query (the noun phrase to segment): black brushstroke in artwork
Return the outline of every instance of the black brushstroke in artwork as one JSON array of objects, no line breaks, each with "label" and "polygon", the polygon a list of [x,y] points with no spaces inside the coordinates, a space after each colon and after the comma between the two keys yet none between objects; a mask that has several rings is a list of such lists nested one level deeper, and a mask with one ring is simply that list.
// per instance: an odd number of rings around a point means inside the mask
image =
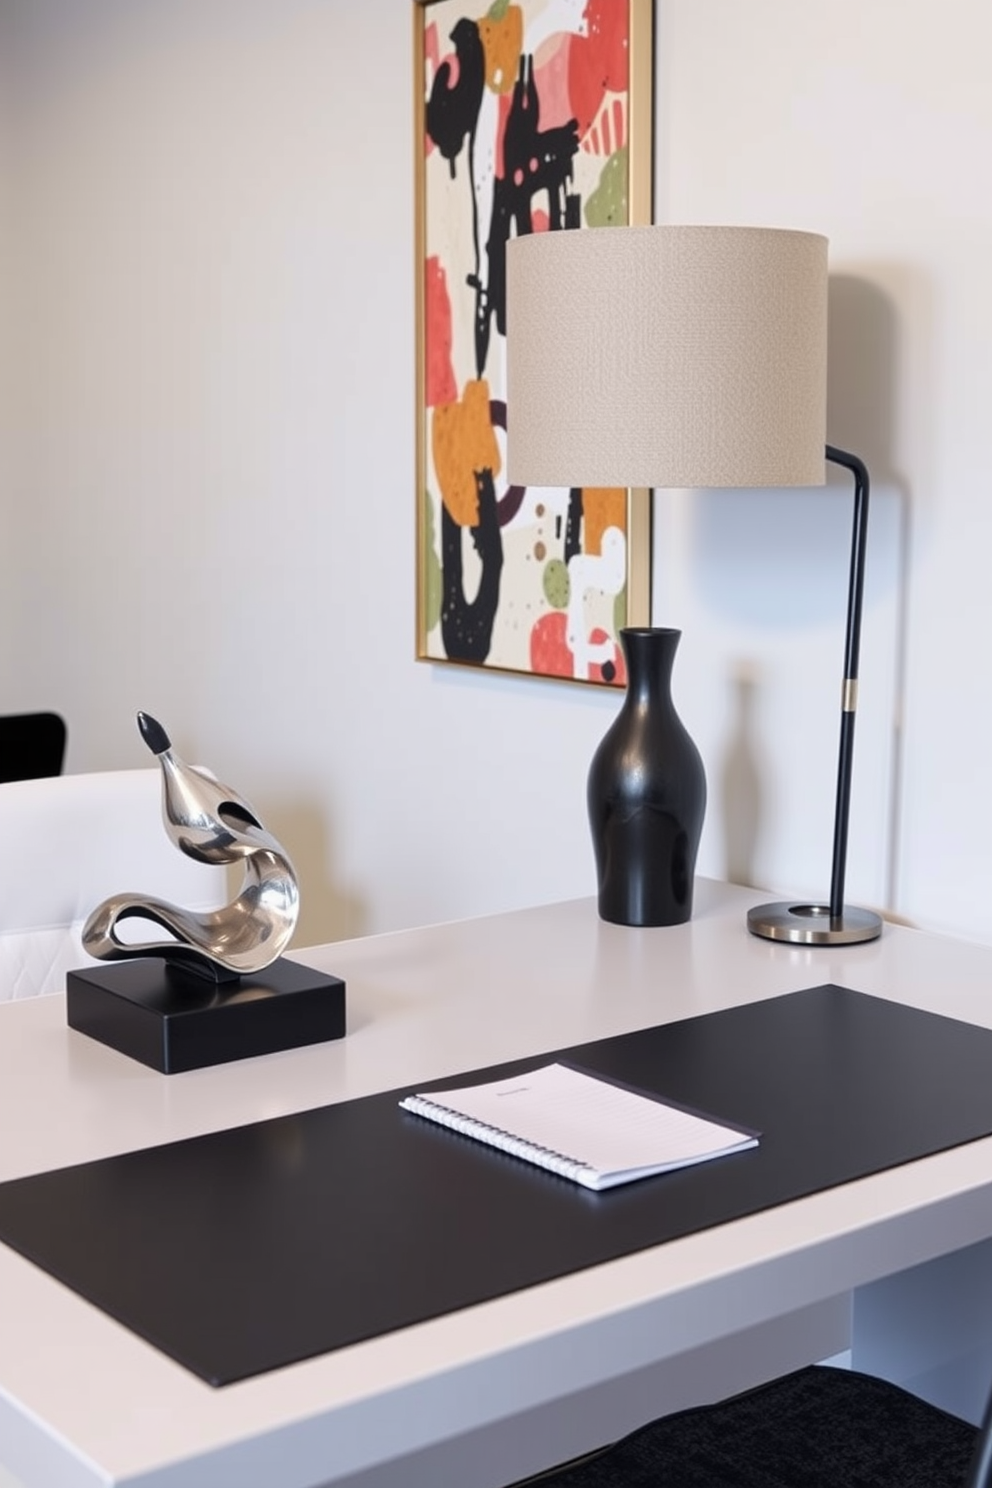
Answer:
[{"label": "black brushstroke in artwork", "polygon": [[458,80],[452,87],[450,62],[445,61],[440,65],[434,79],[426,109],[426,127],[428,135],[449,165],[452,180],[456,173],[455,162],[463,147],[466,136],[469,140],[469,170],[471,175],[472,150],[485,84],[485,57],[478,26],[475,22],[463,18],[457,22],[449,37],[454,44],[458,67]]},{"label": "black brushstroke in artwork", "polygon": [[[546,193],[550,228],[555,230],[580,227],[581,198],[572,188],[573,161],[579,147],[577,120],[540,132],[540,100],[530,56],[522,55],[503,134],[503,174],[495,178],[483,273],[475,163],[476,137],[485,89],[485,57],[477,22],[462,17],[450,33],[457,60],[457,81],[450,62],[443,62],[435,75],[426,108],[426,130],[455,178],[457,158],[466,150],[475,267],[466,280],[474,295],[474,335],[476,378],[484,379],[494,316],[498,335],[506,335],[506,244],[512,230],[517,236],[532,232],[534,198]],[[445,652],[450,659],[482,664],[490,653],[504,558],[500,527],[511,520],[523,503],[523,487],[510,487],[498,504],[491,469],[474,471],[479,501],[479,522],[470,532],[483,569],[478,593],[472,602],[465,600],[461,529],[442,502],[441,543],[442,589],[441,629]],[[571,493],[566,541],[566,558],[581,549],[581,493]],[[501,424],[494,404],[493,427]],[[502,428],[507,418],[502,404]]]},{"label": "black brushstroke in artwork", "polygon": [[[499,525],[503,527],[513,520],[523,503],[526,487],[521,485],[508,485],[503,495],[498,501],[497,506]],[[490,422],[494,429],[502,429],[505,433],[507,426],[507,412],[505,400],[490,399]]]},{"label": "black brushstroke in artwork", "polygon": [[[475,138],[485,86],[485,55],[477,23],[466,18],[458,19],[449,39],[454,43],[458,67],[458,81],[451,86],[451,65],[446,61],[440,65],[434,79],[426,112],[427,133],[449,164],[452,180],[457,172],[455,162],[468,139],[467,169],[472,226],[474,269],[467,277],[468,285],[476,291],[476,321],[481,284],[480,238],[475,173]],[[480,379],[483,374],[484,362],[475,373]]]},{"label": "black brushstroke in artwork", "polygon": [[582,526],[584,511],[582,488],[572,487],[569,494],[563,556],[566,564],[582,551]]},{"label": "black brushstroke in artwork", "polygon": [[441,628],[445,652],[450,660],[484,664],[490,650],[493,624],[499,600],[503,553],[492,472],[487,468],[475,474],[479,505],[479,522],[469,530],[483,569],[476,598],[470,602],[465,599],[463,576],[462,527],[451,518],[446,506],[442,505],[442,561],[443,591],[441,615]]},{"label": "black brushstroke in artwork", "polygon": [[491,222],[486,248],[488,264],[488,284],[477,284],[475,337],[478,375],[482,376],[486,364],[493,315],[499,335],[506,335],[506,244],[513,226],[518,236],[532,232],[532,204],[535,197],[547,192],[550,229],[579,228],[581,197],[570,189],[573,159],[579,148],[577,120],[540,132],[540,102],[533,75],[533,58],[523,55],[503,136],[503,175],[495,178]]},{"label": "black brushstroke in artwork", "polygon": [[[468,277],[469,286],[478,290],[480,270],[479,222],[474,168],[476,131],[485,87],[485,55],[477,23],[466,18],[460,18],[450,34],[450,40],[454,43],[458,69],[457,81],[452,87],[450,62],[442,62],[435,76],[426,108],[426,128],[429,136],[448,163],[452,180],[456,174],[456,160],[468,140],[467,169],[475,269]],[[482,369],[477,369],[477,376],[482,377]]]}]

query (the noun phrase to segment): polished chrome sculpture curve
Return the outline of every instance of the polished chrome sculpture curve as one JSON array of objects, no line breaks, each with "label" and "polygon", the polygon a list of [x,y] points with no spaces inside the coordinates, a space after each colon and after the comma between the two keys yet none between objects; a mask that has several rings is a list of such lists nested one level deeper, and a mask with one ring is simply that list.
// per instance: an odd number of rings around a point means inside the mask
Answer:
[{"label": "polished chrome sculpture curve", "polygon": [[[245,877],[241,890],[234,901],[216,910],[196,913],[151,896],[119,894],[105,900],[89,915],[82,932],[83,948],[91,955],[104,961],[159,956],[219,979],[259,972],[271,964],[288,947],[299,915],[299,890],[293,866],[279,842],[265,830],[246,801],[208,773],[187,764],[173,750],[167,733],[153,717],[138,713],[140,733],[162,768],[164,825],[168,836],[181,851],[202,864],[243,865]],[[120,922],[132,918],[150,921],[164,928],[173,939],[128,943],[117,934]]]}]

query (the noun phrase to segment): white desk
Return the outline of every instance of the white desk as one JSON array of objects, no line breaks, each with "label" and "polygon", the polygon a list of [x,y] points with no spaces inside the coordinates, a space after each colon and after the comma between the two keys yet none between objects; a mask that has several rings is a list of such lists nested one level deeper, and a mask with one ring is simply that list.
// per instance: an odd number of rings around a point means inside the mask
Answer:
[{"label": "white desk", "polygon": [[[982,1371],[971,1304],[949,1329],[906,1328],[905,1299],[922,1288],[946,1318],[945,1279],[989,1267],[990,1245],[908,1276],[897,1274],[992,1238],[992,1138],[454,1315],[216,1391],[0,1245],[0,1463],[39,1488],[181,1488],[312,1488],[327,1483],[365,1488],[494,1488],[661,1412],[847,1347],[854,1330],[855,1363],[959,1384]],[[743,924],[749,893],[701,881],[693,922],[676,929],[635,931],[602,924],[589,900],[329,946],[298,957],[347,979],[350,1032],[341,1042],[183,1075],[161,1076],[67,1029],[61,996],[0,1006],[0,1180],[229,1127],[831,981],[992,1027],[992,949],[892,927],[869,946],[814,951],[777,946],[748,936]],[[894,1317],[903,1330],[887,1355]]]}]

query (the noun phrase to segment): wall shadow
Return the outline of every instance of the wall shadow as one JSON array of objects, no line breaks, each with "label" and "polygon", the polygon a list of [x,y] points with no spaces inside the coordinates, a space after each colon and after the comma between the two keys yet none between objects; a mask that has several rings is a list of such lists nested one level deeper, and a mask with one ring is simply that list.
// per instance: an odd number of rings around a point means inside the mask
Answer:
[{"label": "wall shadow", "polygon": [[883,909],[891,911],[897,902],[904,750],[903,728],[912,518],[909,483],[895,458],[895,425],[900,357],[899,320],[893,299],[876,284],[853,274],[838,274],[830,277],[828,311],[828,426],[830,442],[860,455],[869,468],[873,491],[885,486],[896,502],[893,566],[895,578],[895,643],[893,659],[893,706],[890,724],[889,790]]},{"label": "wall shadow", "polygon": [[[907,481],[897,469],[893,452],[900,350],[896,303],[879,284],[851,273],[830,276],[828,308],[828,441],[861,457],[868,467],[872,491],[894,497],[898,515],[887,527],[896,550],[877,565],[890,576],[895,620],[894,705],[891,723],[884,896],[886,907],[895,903],[903,752],[901,727],[910,550],[910,507]],[[722,592],[720,608],[740,604],[742,622],[783,626],[817,621],[828,604],[831,615],[846,598],[811,584],[810,552],[850,548],[850,519],[838,520],[831,511],[826,528],[815,527],[822,500],[815,492],[705,492],[696,527]],[[724,873],[730,881],[752,885],[767,793],[763,783],[762,750],[754,720],[760,700],[761,678],[755,660],[746,657],[735,662],[728,676],[728,725],[720,765]],[[829,485],[853,494],[849,473],[828,464]],[[872,563],[872,534],[869,522],[868,563]],[[838,644],[838,686],[843,652]],[[738,579],[725,582],[734,570]]]},{"label": "wall shadow", "polygon": [[754,884],[756,854],[765,794],[754,731],[754,707],[758,678],[754,664],[739,661],[732,671],[730,685],[733,698],[730,732],[724,747],[720,776],[722,811],[721,825],[724,851],[724,876],[732,883],[750,885]]}]

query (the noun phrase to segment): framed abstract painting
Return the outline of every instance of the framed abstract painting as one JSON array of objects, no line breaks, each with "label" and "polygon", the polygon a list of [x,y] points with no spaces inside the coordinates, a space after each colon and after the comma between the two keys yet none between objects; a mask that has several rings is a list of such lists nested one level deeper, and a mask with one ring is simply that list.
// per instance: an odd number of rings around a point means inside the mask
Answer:
[{"label": "framed abstract painting", "polygon": [[649,623],[650,493],[625,489],[557,489],[510,486],[503,477],[507,426],[513,419],[505,394],[505,248],[511,235],[647,222],[651,219],[652,0],[494,0],[488,9],[469,0],[415,0],[418,533],[418,656],[426,660],[618,686],[625,682],[618,630]]}]

